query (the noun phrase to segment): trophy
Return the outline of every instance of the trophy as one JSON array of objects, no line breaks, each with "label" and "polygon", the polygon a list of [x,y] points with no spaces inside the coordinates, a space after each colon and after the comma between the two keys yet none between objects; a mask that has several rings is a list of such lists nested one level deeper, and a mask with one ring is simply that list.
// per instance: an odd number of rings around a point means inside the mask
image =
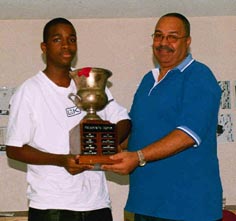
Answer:
[{"label": "trophy", "polygon": [[109,156],[118,152],[117,130],[116,125],[109,122],[103,120],[97,115],[97,111],[102,110],[109,102],[105,90],[108,78],[112,75],[111,71],[102,68],[88,67],[84,68],[78,69],[70,72],[70,76],[74,81],[76,85],[77,90],[76,94],[72,93],[68,96],[79,109],[86,111],[86,114],[80,123],[76,126],[70,131],[70,152],[73,154],[80,154],[79,163],[82,164],[111,164],[115,162],[109,158]]}]

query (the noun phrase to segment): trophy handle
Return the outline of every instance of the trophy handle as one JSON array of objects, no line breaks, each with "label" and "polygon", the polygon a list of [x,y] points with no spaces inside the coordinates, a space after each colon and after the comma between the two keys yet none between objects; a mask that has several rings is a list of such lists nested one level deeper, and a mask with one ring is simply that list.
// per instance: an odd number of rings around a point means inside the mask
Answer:
[{"label": "trophy handle", "polygon": [[72,93],[71,92],[68,96],[69,99],[77,106],[81,106],[80,102],[81,102],[82,99],[81,98],[79,95]]}]

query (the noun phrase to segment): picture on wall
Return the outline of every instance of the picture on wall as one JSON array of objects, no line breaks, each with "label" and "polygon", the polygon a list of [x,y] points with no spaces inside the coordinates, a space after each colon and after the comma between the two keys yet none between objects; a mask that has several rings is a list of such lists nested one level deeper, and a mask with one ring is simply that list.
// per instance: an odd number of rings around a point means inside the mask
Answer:
[{"label": "picture on wall", "polygon": [[217,139],[218,143],[221,143],[234,142],[233,122],[232,115],[230,114],[220,114],[218,120],[218,126]]},{"label": "picture on wall", "polygon": [[15,88],[1,87],[0,88],[0,115],[9,115],[9,105],[10,99],[13,94],[15,90]]},{"label": "picture on wall", "polygon": [[236,82],[235,80],[233,84],[234,92],[234,106],[236,109]]},{"label": "picture on wall", "polygon": [[6,147],[5,146],[5,141],[6,131],[6,127],[0,127],[0,151],[5,151]]},{"label": "picture on wall", "polygon": [[222,93],[221,99],[221,103],[220,105],[221,109],[231,109],[231,100],[230,85],[230,81],[218,81],[219,86],[221,87]]}]

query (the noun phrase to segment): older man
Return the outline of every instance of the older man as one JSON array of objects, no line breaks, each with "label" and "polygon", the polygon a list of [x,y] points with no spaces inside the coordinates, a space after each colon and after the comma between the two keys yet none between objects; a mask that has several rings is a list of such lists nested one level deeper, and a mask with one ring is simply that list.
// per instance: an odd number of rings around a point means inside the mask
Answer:
[{"label": "older man", "polygon": [[221,92],[220,88],[211,70],[205,65],[193,59],[189,51],[191,42],[190,31],[190,24],[186,17],[177,13],[170,13],[161,17],[156,25],[153,36],[153,52],[158,64],[156,68],[148,72],[144,77],[135,95],[130,113],[132,124],[132,130],[128,146],[128,151],[115,155],[112,159],[120,159],[121,163],[110,166],[104,165],[104,169],[123,174],[130,174],[130,187],[126,210],[135,213],[135,221],[183,220],[188,221],[212,221],[221,220],[222,214],[222,191],[217,154],[216,133]]}]

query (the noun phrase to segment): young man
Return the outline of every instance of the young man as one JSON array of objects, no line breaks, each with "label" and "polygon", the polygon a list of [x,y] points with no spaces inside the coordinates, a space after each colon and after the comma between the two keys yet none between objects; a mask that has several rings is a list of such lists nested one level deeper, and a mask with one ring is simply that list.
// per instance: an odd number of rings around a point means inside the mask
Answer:
[{"label": "young man", "polygon": [[189,51],[191,42],[189,22],[185,16],[177,13],[170,13],[161,17],[156,25],[153,36],[153,53],[158,62],[158,66],[145,75],[135,95],[130,114],[132,122],[132,131],[130,136],[128,148],[129,152],[123,152],[116,155],[112,159],[120,159],[121,163],[110,166],[106,165],[102,168],[124,174],[130,173],[130,188],[126,210],[135,213],[135,221],[213,221],[220,220],[222,216],[222,191],[217,154],[216,134],[218,113],[221,95],[221,90],[211,70],[205,65],[193,59]]},{"label": "young man", "polygon": [[[74,81],[68,76],[71,69],[71,63],[77,51],[77,41],[76,32],[71,22],[63,18],[57,18],[48,22],[44,28],[43,37],[41,48],[46,58],[46,67],[44,71],[40,71],[34,76],[27,80],[18,88],[11,101],[10,113],[7,134],[7,157],[24,162],[28,164],[27,178],[28,186],[27,194],[29,201],[29,221],[112,221],[112,216],[110,206],[110,201],[104,172],[100,171],[92,171],[92,166],[82,165],[78,164],[79,156],[69,154],[70,150],[69,145],[69,131],[80,122],[85,115],[85,111],[69,111],[77,109],[68,97],[71,92],[76,93],[76,87]],[[117,124],[119,134],[120,142],[127,137],[129,130],[129,118],[126,110],[114,101],[109,103],[99,114],[104,119]],[[112,96],[107,89],[108,100],[112,99]]]}]

